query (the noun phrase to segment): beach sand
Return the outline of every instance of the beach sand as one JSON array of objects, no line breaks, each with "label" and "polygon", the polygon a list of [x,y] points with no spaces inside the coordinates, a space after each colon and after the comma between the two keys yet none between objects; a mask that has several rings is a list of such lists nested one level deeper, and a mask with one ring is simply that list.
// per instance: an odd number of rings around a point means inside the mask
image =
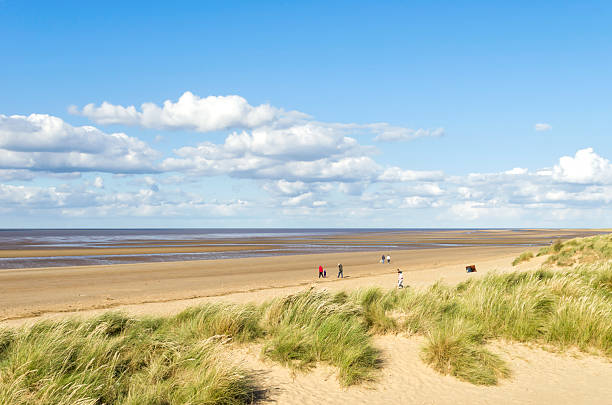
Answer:
[{"label": "beach sand", "polygon": [[[544,258],[536,258],[513,268],[511,261],[524,250],[538,251],[537,247],[517,246],[525,239],[508,231],[501,231],[509,246],[481,246],[300,255],[219,260],[32,269],[0,270],[0,326],[13,327],[30,324],[41,319],[96,315],[111,308],[135,315],[165,315],[177,313],[187,307],[210,301],[259,302],[312,287],[335,291],[374,286],[393,288],[397,280],[396,268],[404,270],[404,285],[415,288],[424,287],[440,279],[451,285],[493,271],[527,270],[539,267]],[[234,358],[256,372],[260,382],[267,390],[266,402],[284,404],[405,404],[542,404],[612,404],[612,363],[602,358],[574,352],[554,353],[534,346],[496,341],[489,347],[507,360],[514,375],[494,387],[480,387],[438,374],[420,360],[419,351],[423,341],[422,336],[374,336],[374,343],[382,352],[384,363],[377,382],[363,386],[344,388],[339,385],[334,368],[322,365],[307,373],[294,374],[288,369],[260,358],[260,346],[250,345],[233,349]],[[317,279],[317,269],[320,264],[327,269],[328,279]],[[344,279],[336,279],[338,262],[344,265]],[[479,272],[467,274],[464,267],[475,263]],[[391,255],[391,264],[379,262],[382,253]],[[554,237],[554,231],[546,233],[542,238]],[[363,240],[366,235],[355,235],[355,240]],[[457,237],[449,230],[449,238]]]}]

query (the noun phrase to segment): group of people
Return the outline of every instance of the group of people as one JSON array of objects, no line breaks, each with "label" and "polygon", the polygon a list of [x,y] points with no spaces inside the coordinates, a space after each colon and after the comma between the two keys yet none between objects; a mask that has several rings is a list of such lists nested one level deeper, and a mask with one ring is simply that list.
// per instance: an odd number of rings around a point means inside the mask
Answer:
[{"label": "group of people", "polygon": [[[327,276],[326,271],[322,265],[320,265],[319,268],[319,278],[326,278]],[[338,263],[338,273],[337,278],[344,278],[343,275],[343,265],[340,263]]]},{"label": "group of people", "polygon": [[[398,289],[403,289],[404,287],[403,282],[404,280],[403,273],[398,267],[397,271],[398,277],[397,285]],[[318,270],[319,278],[325,278],[327,277],[327,273],[323,266],[321,265],[320,264]],[[343,265],[340,263],[338,263],[338,273],[337,278],[344,278],[343,273]],[[390,262],[390,256],[387,256],[386,258],[388,262],[389,264]],[[383,263],[385,257],[383,255]]]},{"label": "group of people", "polygon": [[385,262],[385,258],[387,263],[390,263],[391,259],[390,255],[386,255],[382,254],[380,263],[381,262],[383,265]]}]

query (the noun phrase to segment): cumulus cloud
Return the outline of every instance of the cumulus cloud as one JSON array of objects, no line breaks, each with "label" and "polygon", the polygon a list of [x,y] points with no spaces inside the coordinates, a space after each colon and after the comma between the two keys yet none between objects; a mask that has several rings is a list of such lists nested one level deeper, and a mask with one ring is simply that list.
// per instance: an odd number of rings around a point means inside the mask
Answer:
[{"label": "cumulus cloud", "polygon": [[370,149],[360,146],[356,140],[316,123],[307,123],[283,129],[260,128],[251,132],[235,132],[228,135],[223,144],[204,142],[194,147],[188,146],[175,150],[176,157],[165,159],[161,166],[164,170],[175,171],[185,171],[197,175],[228,175],[234,177],[307,182],[322,181],[362,181],[374,178],[380,172],[380,166],[368,155]]},{"label": "cumulus cloud", "polygon": [[251,205],[248,201],[240,199],[222,201],[206,199],[198,195],[177,190],[164,193],[149,189],[139,189],[131,191],[124,191],[97,189],[88,189],[85,183],[80,185],[49,187],[0,184],[0,206],[3,212],[38,212],[55,211],[58,215],[69,216],[78,216],[101,217],[112,215],[113,217],[126,216],[144,217],[149,216],[196,216],[205,217],[232,216]]},{"label": "cumulus cloud", "polygon": [[69,107],[69,113],[84,116],[99,124],[111,124],[134,125],[149,128],[174,130],[176,129],[191,130],[203,133],[231,129],[240,129],[255,130],[264,127],[266,133],[276,130],[281,130],[289,134],[315,127],[320,131],[325,131],[336,136],[340,136],[353,133],[373,134],[378,141],[403,141],[421,137],[436,137],[444,135],[444,128],[424,129],[413,129],[389,124],[384,122],[359,124],[351,123],[317,122],[310,115],[297,111],[289,111],[266,104],[254,106],[241,96],[236,95],[200,97],[187,91],[175,102],[167,99],[161,106],[150,102],[143,103],[140,107],[116,105],[105,101],[99,105],[91,103],[80,109],[74,105]]},{"label": "cumulus cloud", "polygon": [[6,184],[0,184],[0,201],[4,207],[18,206],[19,207],[44,207],[49,208],[60,207],[65,205],[69,193],[58,191],[56,187],[43,188],[39,187],[34,187],[18,186]]},{"label": "cumulus cloud", "polygon": [[430,207],[432,203],[430,199],[419,196],[412,196],[410,197],[405,197],[399,206],[399,208],[423,208]]},{"label": "cumulus cloud", "polygon": [[539,132],[549,131],[552,130],[552,126],[550,124],[546,123],[536,123],[534,126],[534,130],[538,131]]},{"label": "cumulus cloud", "polygon": [[397,182],[420,181],[432,181],[444,179],[444,173],[441,171],[417,171],[398,168],[400,167],[391,167],[384,170],[378,178],[379,181],[388,182]]},{"label": "cumulus cloud", "polygon": [[71,113],[85,116],[98,124],[113,124],[136,125],[148,128],[165,129],[187,129],[203,132],[216,131],[231,128],[255,128],[266,124],[278,118],[284,112],[267,104],[252,106],[242,97],[236,95],[220,96],[210,96],[202,98],[187,91],[175,102],[167,100],[160,106],[151,102],[143,103],[139,109],[132,105],[126,107],[105,102],[98,106],[89,103],[80,110],[75,106],[68,108]]},{"label": "cumulus cloud", "polygon": [[281,179],[264,185],[264,189],[269,192],[276,194],[292,196],[298,194],[305,192],[308,188],[307,184],[301,181],[288,181]]},{"label": "cumulus cloud", "polygon": [[42,170],[60,172],[95,171],[119,173],[120,172],[139,172],[154,171],[154,160],[160,155],[156,151],[150,148],[146,143],[122,133],[107,134],[92,126],[74,127],[57,117],[44,114],[19,115],[7,116],[0,114],[0,169],[11,169]]},{"label": "cumulus cloud", "polygon": [[356,140],[335,131],[331,128],[313,123],[308,123],[281,129],[262,128],[254,130],[250,133],[244,132],[230,134],[225,141],[224,149],[228,152],[236,155],[250,153],[254,155],[265,157],[272,157],[285,160],[314,160],[327,156],[344,153],[352,149],[359,148]]},{"label": "cumulus cloud", "polygon": [[609,160],[600,156],[594,152],[592,148],[586,148],[577,151],[574,157],[568,156],[561,157],[558,164],[553,167],[552,176],[556,181],[572,183],[587,184],[595,183],[612,184],[612,165]]},{"label": "cumulus cloud", "polygon": [[515,175],[522,175],[527,173],[529,171],[525,168],[519,168],[517,167],[512,169],[504,172],[506,173],[504,174]]}]

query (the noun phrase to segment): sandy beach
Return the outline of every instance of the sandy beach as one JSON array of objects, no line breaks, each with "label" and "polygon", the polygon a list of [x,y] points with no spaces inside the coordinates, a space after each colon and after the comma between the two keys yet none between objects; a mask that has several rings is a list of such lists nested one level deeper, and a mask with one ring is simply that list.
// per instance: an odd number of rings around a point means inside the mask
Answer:
[{"label": "sandy beach", "polygon": [[[407,273],[407,282],[425,281],[430,283],[440,278],[454,280],[464,276],[465,265],[476,264],[480,273],[503,268],[507,260],[526,250],[528,245],[543,245],[554,239],[589,235],[599,232],[591,230],[518,230],[458,231],[445,231],[356,233],[315,239],[309,238],[299,240],[302,245],[316,244],[321,246],[338,245],[351,247],[368,245],[368,251],[360,251],[242,258],[237,259],[134,263],[117,265],[80,266],[0,270],[0,321],[29,317],[56,312],[62,313],[114,307],[130,304],[160,303],[197,298],[226,296],[237,293],[266,291],[270,294],[283,294],[286,288],[333,282],[336,276],[338,263],[343,263],[346,278],[327,287],[334,288],[352,288],[373,284],[389,287],[394,285],[395,269],[400,268]],[[270,246],[295,245],[297,241],[275,238],[259,238],[254,240],[190,241],[191,247],[183,246],[187,241],[132,241],[129,247],[101,248],[109,254],[119,255],[134,251],[154,253],[161,249],[172,252],[197,251],[204,249],[228,250],[245,249],[245,245]],[[76,248],[16,249],[18,245],[0,250],[0,257],[28,257],[34,255],[58,256],[62,255],[79,256],[100,248]],[[317,279],[317,269],[320,264],[327,270],[328,279]],[[155,243],[176,244],[181,246],[157,248],[132,245],[155,245]],[[392,263],[380,264],[381,253],[392,255]],[[428,248],[414,249],[418,244],[427,244]],[[380,250],[371,250],[371,246],[379,246]],[[399,248],[385,249],[390,244]],[[442,243],[447,247],[434,247]],[[411,245],[412,249],[400,249]]]},{"label": "sandy beach", "polygon": [[[118,310],[134,315],[164,315],[177,313],[187,307],[210,301],[259,302],[314,286],[334,291],[373,286],[391,288],[395,287],[397,267],[404,271],[406,285],[415,288],[425,287],[438,280],[453,284],[494,271],[526,270],[540,267],[543,257],[512,267],[511,261],[524,250],[538,251],[538,247],[527,248],[524,244],[559,236],[568,237],[597,233],[593,231],[566,231],[489,231],[490,235],[504,240],[507,246],[469,246],[403,250],[317,254],[178,262],[123,264],[123,265],[0,270],[0,326],[15,327],[45,319],[69,316],[91,316],[109,309]],[[535,404],[550,402],[560,404],[612,404],[612,363],[602,358],[575,352],[557,353],[533,346],[516,343],[496,342],[490,348],[507,360],[513,371],[512,377],[493,387],[476,386],[435,372],[419,359],[423,337],[390,335],[374,337],[374,343],[382,352],[384,364],[377,383],[343,389],[335,378],[335,370],[327,366],[319,366],[311,372],[295,374],[280,365],[260,359],[260,346],[252,345],[233,349],[237,361],[255,371],[268,393],[264,403],[295,404],[346,403],[381,404],[385,403],[450,404],[464,403]],[[390,235],[372,234],[345,236],[341,240],[375,243],[388,239]],[[449,231],[436,239],[455,240],[465,236]],[[327,268],[327,279],[317,279],[317,269],[320,264]],[[391,263],[380,264],[380,253],[391,254]],[[344,279],[336,279],[338,262],[344,265]],[[478,273],[466,274],[465,265],[477,265]],[[415,243],[405,235],[396,234],[393,240]]]}]

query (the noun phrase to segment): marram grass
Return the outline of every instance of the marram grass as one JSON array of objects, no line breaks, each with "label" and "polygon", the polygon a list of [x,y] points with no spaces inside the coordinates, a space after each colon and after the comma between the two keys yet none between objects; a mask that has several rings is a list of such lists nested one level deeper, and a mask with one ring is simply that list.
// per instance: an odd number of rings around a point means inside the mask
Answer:
[{"label": "marram grass", "polygon": [[532,258],[534,257],[534,256],[533,252],[528,251],[523,253],[513,260],[512,265],[513,266],[515,266],[523,262],[528,261]]},{"label": "marram grass", "polygon": [[541,249],[536,256],[549,255],[546,264],[555,264],[562,267],[569,266],[576,264],[582,264],[595,263],[605,261],[612,259],[612,234],[606,234],[589,237],[572,239],[565,241],[558,240],[550,246]]},{"label": "marram grass", "polygon": [[249,373],[237,366],[224,355],[225,340],[214,337],[188,344],[170,331],[162,331],[164,321],[157,319],[137,320],[113,313],[88,321],[42,322],[29,329],[23,329],[14,333],[0,358],[0,403],[5,404],[231,404],[249,403],[256,393],[252,377]]}]

